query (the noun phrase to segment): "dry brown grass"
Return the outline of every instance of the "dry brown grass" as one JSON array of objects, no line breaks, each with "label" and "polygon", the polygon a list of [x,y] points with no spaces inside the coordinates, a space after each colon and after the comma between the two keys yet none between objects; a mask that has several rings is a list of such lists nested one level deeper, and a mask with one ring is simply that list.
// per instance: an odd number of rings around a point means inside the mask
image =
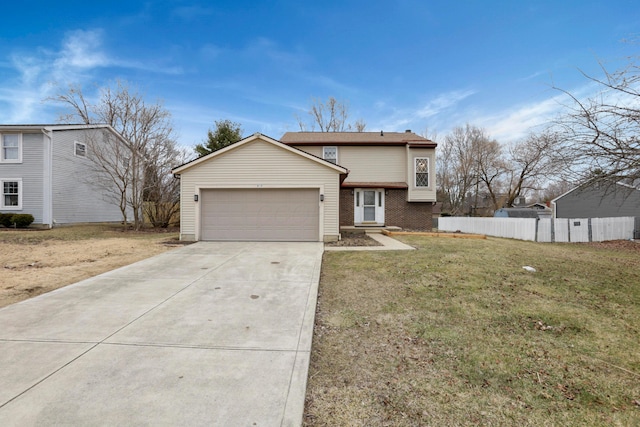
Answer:
[{"label": "dry brown grass", "polygon": [[[542,244],[502,239],[472,240],[435,239],[426,237],[400,237],[403,241],[420,249],[412,252],[325,252],[305,411],[305,426],[519,425],[524,426],[565,425],[640,425],[640,259],[634,245],[610,245]],[[538,270],[532,274],[521,268],[528,264]]]},{"label": "dry brown grass", "polygon": [[82,225],[76,226],[62,227],[50,230],[14,230],[0,229],[0,307],[5,306],[132,263],[168,250],[177,237],[177,233],[164,231],[124,232],[122,228],[111,225]]}]

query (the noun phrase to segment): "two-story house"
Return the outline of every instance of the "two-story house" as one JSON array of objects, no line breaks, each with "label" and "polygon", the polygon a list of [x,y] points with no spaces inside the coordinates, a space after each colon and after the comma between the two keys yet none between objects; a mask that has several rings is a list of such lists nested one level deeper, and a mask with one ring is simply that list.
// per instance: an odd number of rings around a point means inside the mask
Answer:
[{"label": "two-story house", "polygon": [[181,181],[181,240],[242,240],[327,241],[339,239],[341,226],[372,226],[391,225],[413,229],[430,229],[432,207],[436,200],[435,177],[435,143],[412,133],[301,133],[286,133],[281,141],[257,133],[220,150],[177,167],[172,171]]},{"label": "two-story house", "polygon": [[97,182],[95,166],[89,157],[88,138],[102,138],[105,134],[115,138],[123,138],[109,125],[0,125],[0,188],[2,192],[0,200],[0,212],[26,213],[34,216],[34,224],[49,227],[59,224],[120,221],[122,217],[118,204],[113,201],[109,193],[109,183]]},{"label": "two-story house", "polygon": [[283,143],[347,168],[349,172],[340,189],[340,226],[379,226],[390,225],[408,229],[416,229],[423,230],[431,228],[432,208],[436,201],[435,170],[435,143],[408,130],[403,132],[286,132],[281,139]]}]

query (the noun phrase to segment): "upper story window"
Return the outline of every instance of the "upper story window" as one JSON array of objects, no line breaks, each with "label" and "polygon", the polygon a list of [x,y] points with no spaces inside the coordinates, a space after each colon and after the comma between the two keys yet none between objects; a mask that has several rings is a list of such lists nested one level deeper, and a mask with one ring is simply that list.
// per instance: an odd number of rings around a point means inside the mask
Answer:
[{"label": "upper story window", "polygon": [[332,163],[337,164],[337,151],[338,151],[336,146],[324,146],[323,149],[323,159]]},{"label": "upper story window", "polygon": [[21,153],[22,139],[21,134],[2,134],[1,136],[0,162],[10,162],[17,163],[21,162]]},{"label": "upper story window", "polygon": [[76,141],[74,144],[74,152],[76,156],[81,157],[86,157],[86,144],[79,142]]},{"label": "upper story window", "polygon": [[415,187],[429,187],[429,158],[423,157],[416,157],[415,160]]},{"label": "upper story window", "polygon": [[2,197],[0,201],[0,208],[8,210],[21,209],[21,179],[0,179],[0,188],[2,192]]}]

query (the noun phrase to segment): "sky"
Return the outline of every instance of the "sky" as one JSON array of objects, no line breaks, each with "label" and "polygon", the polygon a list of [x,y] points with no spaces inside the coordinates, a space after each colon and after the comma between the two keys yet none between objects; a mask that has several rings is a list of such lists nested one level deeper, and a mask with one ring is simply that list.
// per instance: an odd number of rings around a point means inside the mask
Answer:
[{"label": "sky", "polygon": [[298,119],[309,122],[308,109],[315,100],[325,101],[331,96],[349,105],[350,120],[364,119],[368,131],[403,131],[407,129],[434,137],[436,142],[457,126],[472,125],[482,127],[492,138],[508,143],[525,137],[561,113],[569,101],[555,86],[583,98],[593,94],[596,88],[583,74],[602,77],[601,64],[610,71],[621,67],[639,51],[640,7],[639,1],[539,0],[431,1],[427,0],[221,1],[37,1],[4,3],[0,31],[0,124],[56,123],[64,107],[46,100],[73,85],[80,86],[88,99],[96,99],[99,88],[122,79],[143,94],[147,102],[161,102],[172,115],[179,143],[187,148],[203,141],[216,120],[228,119],[241,124],[245,137],[259,131],[278,140],[285,131],[299,131]]}]

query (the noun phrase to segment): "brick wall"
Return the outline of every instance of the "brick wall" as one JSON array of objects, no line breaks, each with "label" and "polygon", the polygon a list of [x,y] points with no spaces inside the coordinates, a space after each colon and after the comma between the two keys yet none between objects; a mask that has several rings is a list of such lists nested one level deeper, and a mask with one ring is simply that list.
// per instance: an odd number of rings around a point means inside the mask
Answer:
[{"label": "brick wall", "polygon": [[345,189],[341,188],[340,191],[339,210],[340,208],[339,217],[339,222],[340,226],[354,226],[354,196],[352,193],[352,189]]},{"label": "brick wall", "polygon": [[[423,230],[431,230],[432,226],[432,204],[429,202],[407,202],[407,189],[388,189],[385,198],[385,224],[389,226],[398,226],[404,229]],[[340,226],[354,226],[354,203],[352,189],[340,189]]]},{"label": "brick wall", "polygon": [[407,190],[403,189],[389,189],[385,197],[385,224],[391,226],[398,226],[404,229],[423,230],[431,230],[432,226],[432,206],[431,202],[406,202]]}]

